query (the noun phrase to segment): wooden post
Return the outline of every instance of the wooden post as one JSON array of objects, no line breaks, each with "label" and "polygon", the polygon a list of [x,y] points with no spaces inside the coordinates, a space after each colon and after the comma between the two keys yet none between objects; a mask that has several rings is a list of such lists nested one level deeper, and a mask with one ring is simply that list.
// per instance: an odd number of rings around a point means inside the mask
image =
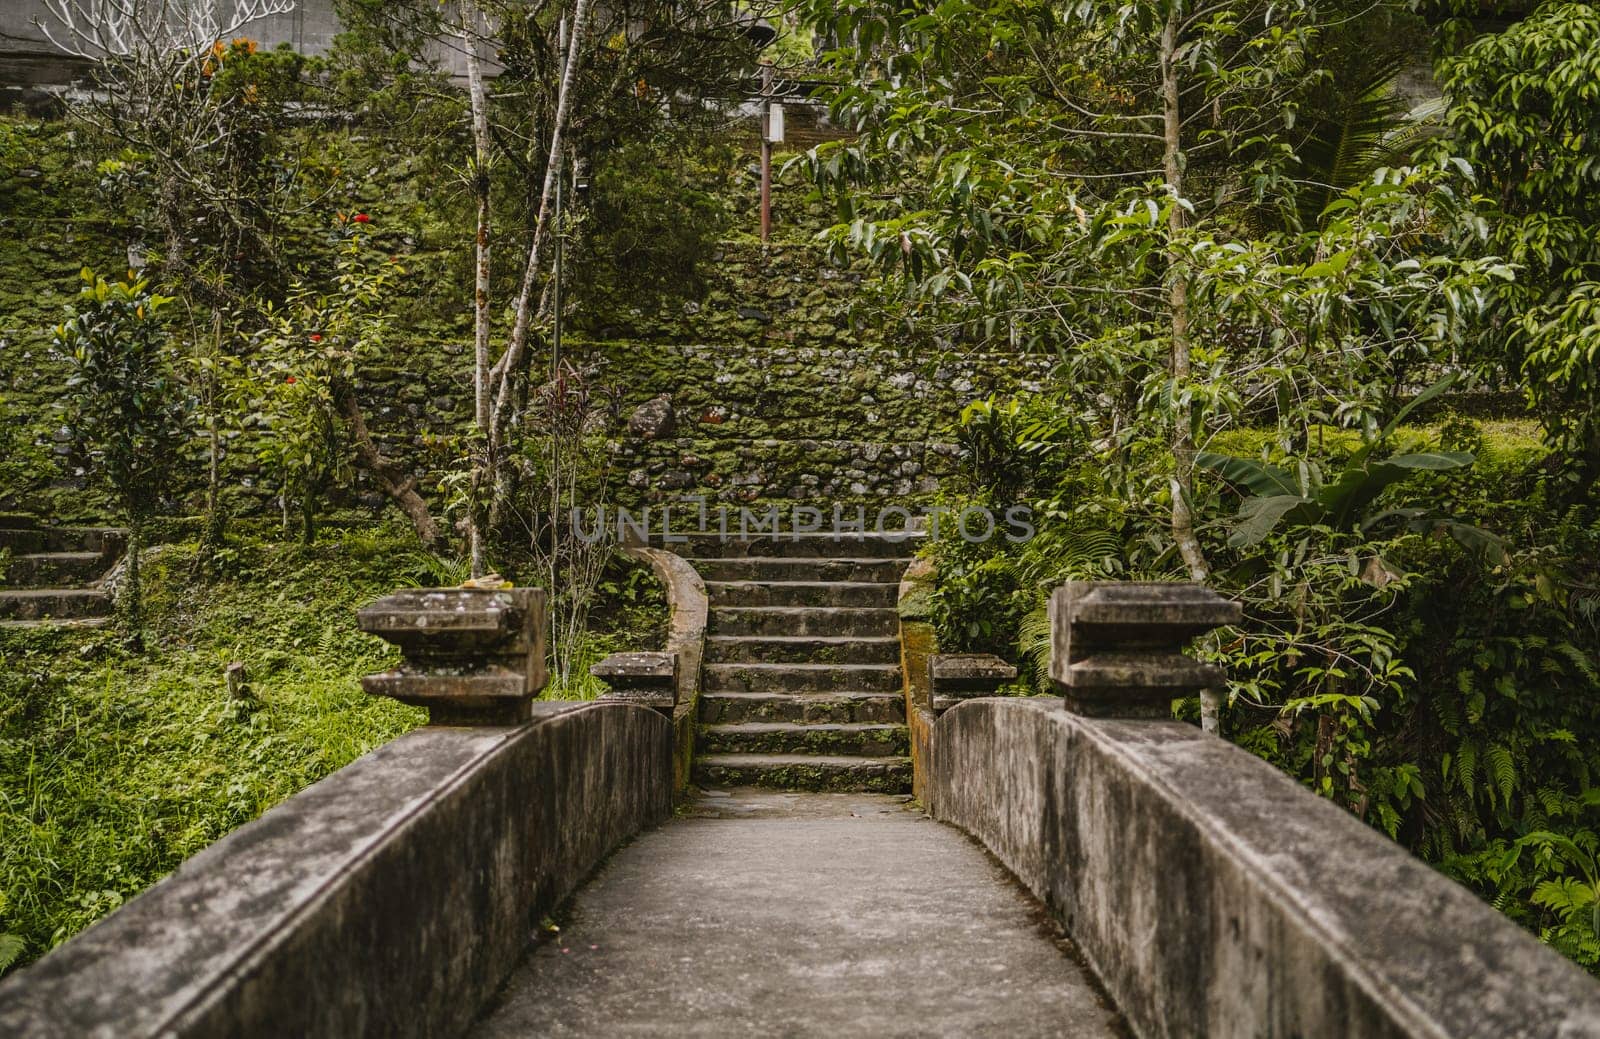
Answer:
[{"label": "wooden post", "polygon": [[761,168],[760,204],[761,240],[764,245],[768,242],[771,228],[771,177],[772,143],[770,139],[771,103],[773,76],[773,67],[770,63],[762,65]]}]

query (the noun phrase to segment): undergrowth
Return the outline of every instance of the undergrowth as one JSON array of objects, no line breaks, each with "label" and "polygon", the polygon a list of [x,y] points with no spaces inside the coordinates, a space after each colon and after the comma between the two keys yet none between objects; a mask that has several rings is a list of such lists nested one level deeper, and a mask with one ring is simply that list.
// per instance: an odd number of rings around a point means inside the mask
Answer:
[{"label": "undergrowth", "polygon": [[[129,654],[115,629],[35,629],[0,631],[0,972],[26,964],[114,909],[212,842],[369,750],[425,722],[425,712],[362,693],[359,677],[394,665],[395,648],[356,629],[354,610],[397,587],[457,584],[460,565],[423,553],[408,534],[329,531],[317,545],[245,541],[218,554],[216,576],[202,580],[193,576],[194,545],[172,543],[152,550],[147,565],[149,624],[144,655]],[[661,644],[665,598],[647,567],[621,560],[607,576],[586,656]],[[223,675],[230,662],[245,664],[248,696],[230,700]],[[591,699],[603,690],[589,678],[575,689],[549,691],[551,697]]]}]

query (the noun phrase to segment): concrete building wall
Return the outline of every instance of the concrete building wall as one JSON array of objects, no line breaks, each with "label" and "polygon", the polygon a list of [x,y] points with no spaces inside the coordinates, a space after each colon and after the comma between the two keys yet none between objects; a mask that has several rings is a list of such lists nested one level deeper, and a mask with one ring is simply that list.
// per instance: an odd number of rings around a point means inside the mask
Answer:
[{"label": "concrete building wall", "polygon": [[[244,33],[270,47],[288,43],[305,52],[316,54],[326,53],[341,27],[332,0],[299,0],[292,12],[257,20],[249,25]],[[0,55],[7,56],[56,52],[39,25],[53,26],[58,24],[44,0],[5,0],[0,6]],[[231,0],[189,0],[198,3],[220,3],[224,13],[219,20],[226,23],[232,20],[228,15],[235,8]]]},{"label": "concrete building wall", "polygon": [[[84,72],[85,64],[63,53],[51,43],[40,27],[58,25],[44,0],[3,0],[0,4],[0,87],[65,86]],[[253,21],[241,32],[270,49],[286,43],[305,53],[316,55],[329,53],[341,26],[332,0],[299,0],[293,11]],[[224,6],[223,23],[231,21],[232,0],[215,0]],[[57,32],[57,39],[66,39],[64,34]],[[202,3],[214,0],[194,0]]]}]

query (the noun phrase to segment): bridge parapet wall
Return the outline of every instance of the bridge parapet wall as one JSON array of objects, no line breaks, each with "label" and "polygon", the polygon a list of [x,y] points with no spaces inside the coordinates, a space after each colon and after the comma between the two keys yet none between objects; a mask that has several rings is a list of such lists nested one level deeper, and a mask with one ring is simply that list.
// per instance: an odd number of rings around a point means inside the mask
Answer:
[{"label": "bridge parapet wall", "polygon": [[[1186,724],[1151,718],[1149,698],[1129,688],[1142,675],[1162,689],[1207,680],[1203,666],[1174,658],[1175,646],[1127,636],[1142,632],[1117,591],[1099,607],[1119,614],[1076,633],[1080,650],[1068,653],[1072,605],[1096,587],[1078,584],[1059,593],[1053,671],[1067,698],[986,698],[966,701],[939,715],[919,766],[919,791],[931,814],[974,835],[1059,917],[1139,1037],[1540,1037],[1600,1035],[1600,984],[1474,896],[1360,821],[1239,747]],[[1160,606],[1170,630],[1212,609],[1191,586],[1188,607]],[[1096,718],[1068,710],[1073,703],[1090,705]]]},{"label": "bridge parapet wall", "polygon": [[0,1035],[31,1037],[430,1036],[462,1034],[525,952],[542,919],[577,888],[607,854],[642,829],[670,817],[674,788],[673,725],[661,713],[631,704],[528,702],[518,708],[521,725],[430,725],[371,752],[186,861],[172,875],[0,987]]}]

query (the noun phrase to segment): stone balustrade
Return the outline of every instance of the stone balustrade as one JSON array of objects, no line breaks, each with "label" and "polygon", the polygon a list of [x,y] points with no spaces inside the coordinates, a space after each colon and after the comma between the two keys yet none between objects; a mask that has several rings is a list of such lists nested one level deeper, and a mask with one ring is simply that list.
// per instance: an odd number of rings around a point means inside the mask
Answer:
[{"label": "stone balustrade", "polygon": [[670,615],[664,651],[611,654],[591,671],[613,688],[603,699],[634,703],[659,711],[671,720],[673,736],[674,790],[679,796],[688,790],[692,774],[702,669],[709,612],[708,595],[702,578],[686,560],[670,550],[630,545],[621,552],[649,564],[666,591]]},{"label": "stone balustrade", "polygon": [[1347,812],[1241,748],[1171,718],[1171,700],[1220,681],[1217,670],[1182,655],[1183,642],[1210,628],[1238,620],[1239,607],[1196,585],[1071,582],[1053,595],[1053,680],[1063,697],[969,699],[938,716],[918,762],[919,795],[931,813],[978,838],[1061,921],[1137,1035],[1149,1039],[1216,1037],[1539,1037],[1600,1035],[1600,985],[1504,916]]},{"label": "stone balustrade", "polygon": [[477,1017],[525,952],[537,926],[623,841],[671,816],[674,786],[673,723],[655,711],[627,704],[533,702],[543,683],[544,596],[537,588],[488,592],[455,589],[399,591],[360,612],[361,627],[402,646],[402,667],[367,679],[368,691],[428,707],[433,722],[365,755],[190,858],[164,880],[0,986],[0,1035],[39,1039],[185,1039],[218,1036],[460,1036]]},{"label": "stone balustrade", "polygon": [[546,683],[546,600],[543,588],[491,590],[457,588],[453,589],[407,589],[396,592],[358,611],[359,628],[399,646],[405,659],[398,668],[363,678],[363,688],[370,693],[428,709],[431,725],[517,724],[531,717],[531,704]]}]

